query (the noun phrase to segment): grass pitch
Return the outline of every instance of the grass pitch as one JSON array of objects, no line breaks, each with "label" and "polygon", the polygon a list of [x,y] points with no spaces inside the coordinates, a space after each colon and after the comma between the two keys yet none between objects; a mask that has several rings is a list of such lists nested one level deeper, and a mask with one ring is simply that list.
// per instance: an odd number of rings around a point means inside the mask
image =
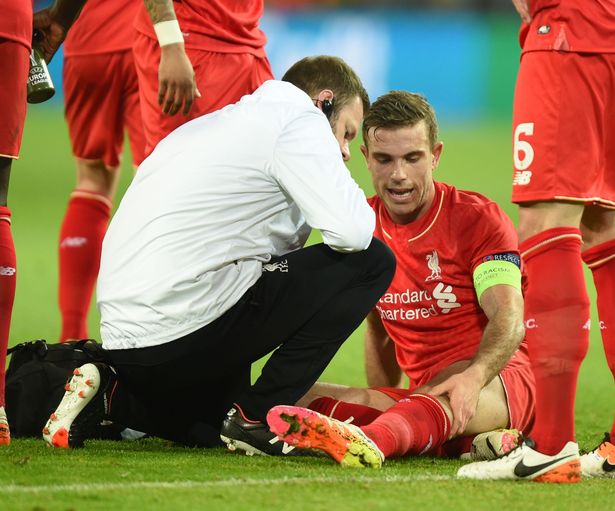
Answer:
[{"label": "grass pitch", "polygon": [[[89,442],[83,450],[64,451],[47,449],[41,439],[14,440],[11,446],[0,450],[0,510],[212,509],[217,510],[393,510],[397,509],[506,510],[611,509],[615,493],[613,481],[585,481],[578,485],[548,485],[508,482],[474,482],[454,480],[460,461],[418,458],[387,462],[381,471],[342,469],[327,458],[305,457],[298,459],[252,458],[218,449],[207,450],[187,449],[154,439],[131,442]],[[13,212],[13,228],[18,258],[18,283],[10,343],[41,337],[54,342],[60,331],[57,303],[57,239],[67,199],[74,182],[74,168],[61,112],[32,107],[27,123],[21,159],[14,164],[9,202]],[[441,133],[446,147],[436,178],[486,194],[499,202],[514,219],[514,208],[508,204],[510,189],[510,135],[506,122],[459,128],[445,126]],[[577,410],[578,439],[582,448],[592,449],[613,421],[613,383],[603,355],[598,328],[593,328],[589,353],[580,376]],[[351,385],[364,385],[360,329],[343,347],[321,379]],[[369,176],[355,145],[351,167],[355,177],[369,195],[372,191]],[[97,338],[97,314],[93,307],[90,316],[90,335]],[[124,162],[123,187],[129,182],[131,168]],[[592,320],[597,324],[596,312],[592,310]]]}]

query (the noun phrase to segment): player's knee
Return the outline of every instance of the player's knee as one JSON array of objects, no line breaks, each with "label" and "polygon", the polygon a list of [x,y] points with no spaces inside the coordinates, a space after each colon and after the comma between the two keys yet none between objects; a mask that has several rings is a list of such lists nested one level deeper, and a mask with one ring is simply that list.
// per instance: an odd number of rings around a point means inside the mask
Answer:
[{"label": "player's knee", "polygon": [[101,160],[91,160],[77,159],[77,189],[84,190],[106,196],[110,198],[113,194],[115,189],[119,167],[109,167]]}]

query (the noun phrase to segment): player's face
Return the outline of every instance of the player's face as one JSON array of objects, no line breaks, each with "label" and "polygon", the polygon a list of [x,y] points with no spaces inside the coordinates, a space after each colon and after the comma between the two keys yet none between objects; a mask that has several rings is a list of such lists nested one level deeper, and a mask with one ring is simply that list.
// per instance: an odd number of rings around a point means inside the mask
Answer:
[{"label": "player's face", "polygon": [[356,136],[360,127],[363,117],[363,107],[361,99],[357,96],[341,109],[334,120],[332,127],[333,132],[339,144],[344,161],[350,160],[350,153],[349,144]]},{"label": "player's face", "polygon": [[405,224],[418,219],[426,213],[433,201],[435,190],[432,175],[439,162],[443,143],[438,143],[432,150],[430,146],[427,127],[423,120],[414,125],[399,128],[371,130],[368,134],[367,146],[362,146],[361,149],[367,161],[367,165],[372,175],[373,184],[377,194],[381,198],[391,217],[396,223]]}]

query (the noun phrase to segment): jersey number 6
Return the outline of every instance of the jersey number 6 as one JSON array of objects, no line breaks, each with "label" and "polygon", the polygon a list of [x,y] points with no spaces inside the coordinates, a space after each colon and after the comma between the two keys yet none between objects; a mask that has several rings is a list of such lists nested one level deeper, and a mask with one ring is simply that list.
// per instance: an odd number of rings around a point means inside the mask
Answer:
[{"label": "jersey number 6", "polygon": [[514,157],[514,165],[517,170],[525,170],[530,166],[534,158],[534,151],[531,145],[528,141],[519,139],[521,135],[532,136],[534,131],[534,123],[521,123],[516,128],[514,134],[514,145],[513,149]]}]

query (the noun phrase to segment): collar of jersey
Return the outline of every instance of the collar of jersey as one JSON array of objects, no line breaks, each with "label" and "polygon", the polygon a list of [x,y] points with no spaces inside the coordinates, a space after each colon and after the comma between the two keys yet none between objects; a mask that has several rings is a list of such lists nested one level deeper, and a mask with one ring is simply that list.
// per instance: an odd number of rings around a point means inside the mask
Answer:
[{"label": "collar of jersey", "polygon": [[434,180],[435,192],[433,201],[426,215],[416,221],[405,224],[396,224],[391,218],[382,201],[378,210],[379,221],[381,225],[384,235],[390,239],[404,239],[410,243],[420,238],[424,235],[429,232],[439,217],[443,204],[445,196],[445,190],[441,183]]}]

